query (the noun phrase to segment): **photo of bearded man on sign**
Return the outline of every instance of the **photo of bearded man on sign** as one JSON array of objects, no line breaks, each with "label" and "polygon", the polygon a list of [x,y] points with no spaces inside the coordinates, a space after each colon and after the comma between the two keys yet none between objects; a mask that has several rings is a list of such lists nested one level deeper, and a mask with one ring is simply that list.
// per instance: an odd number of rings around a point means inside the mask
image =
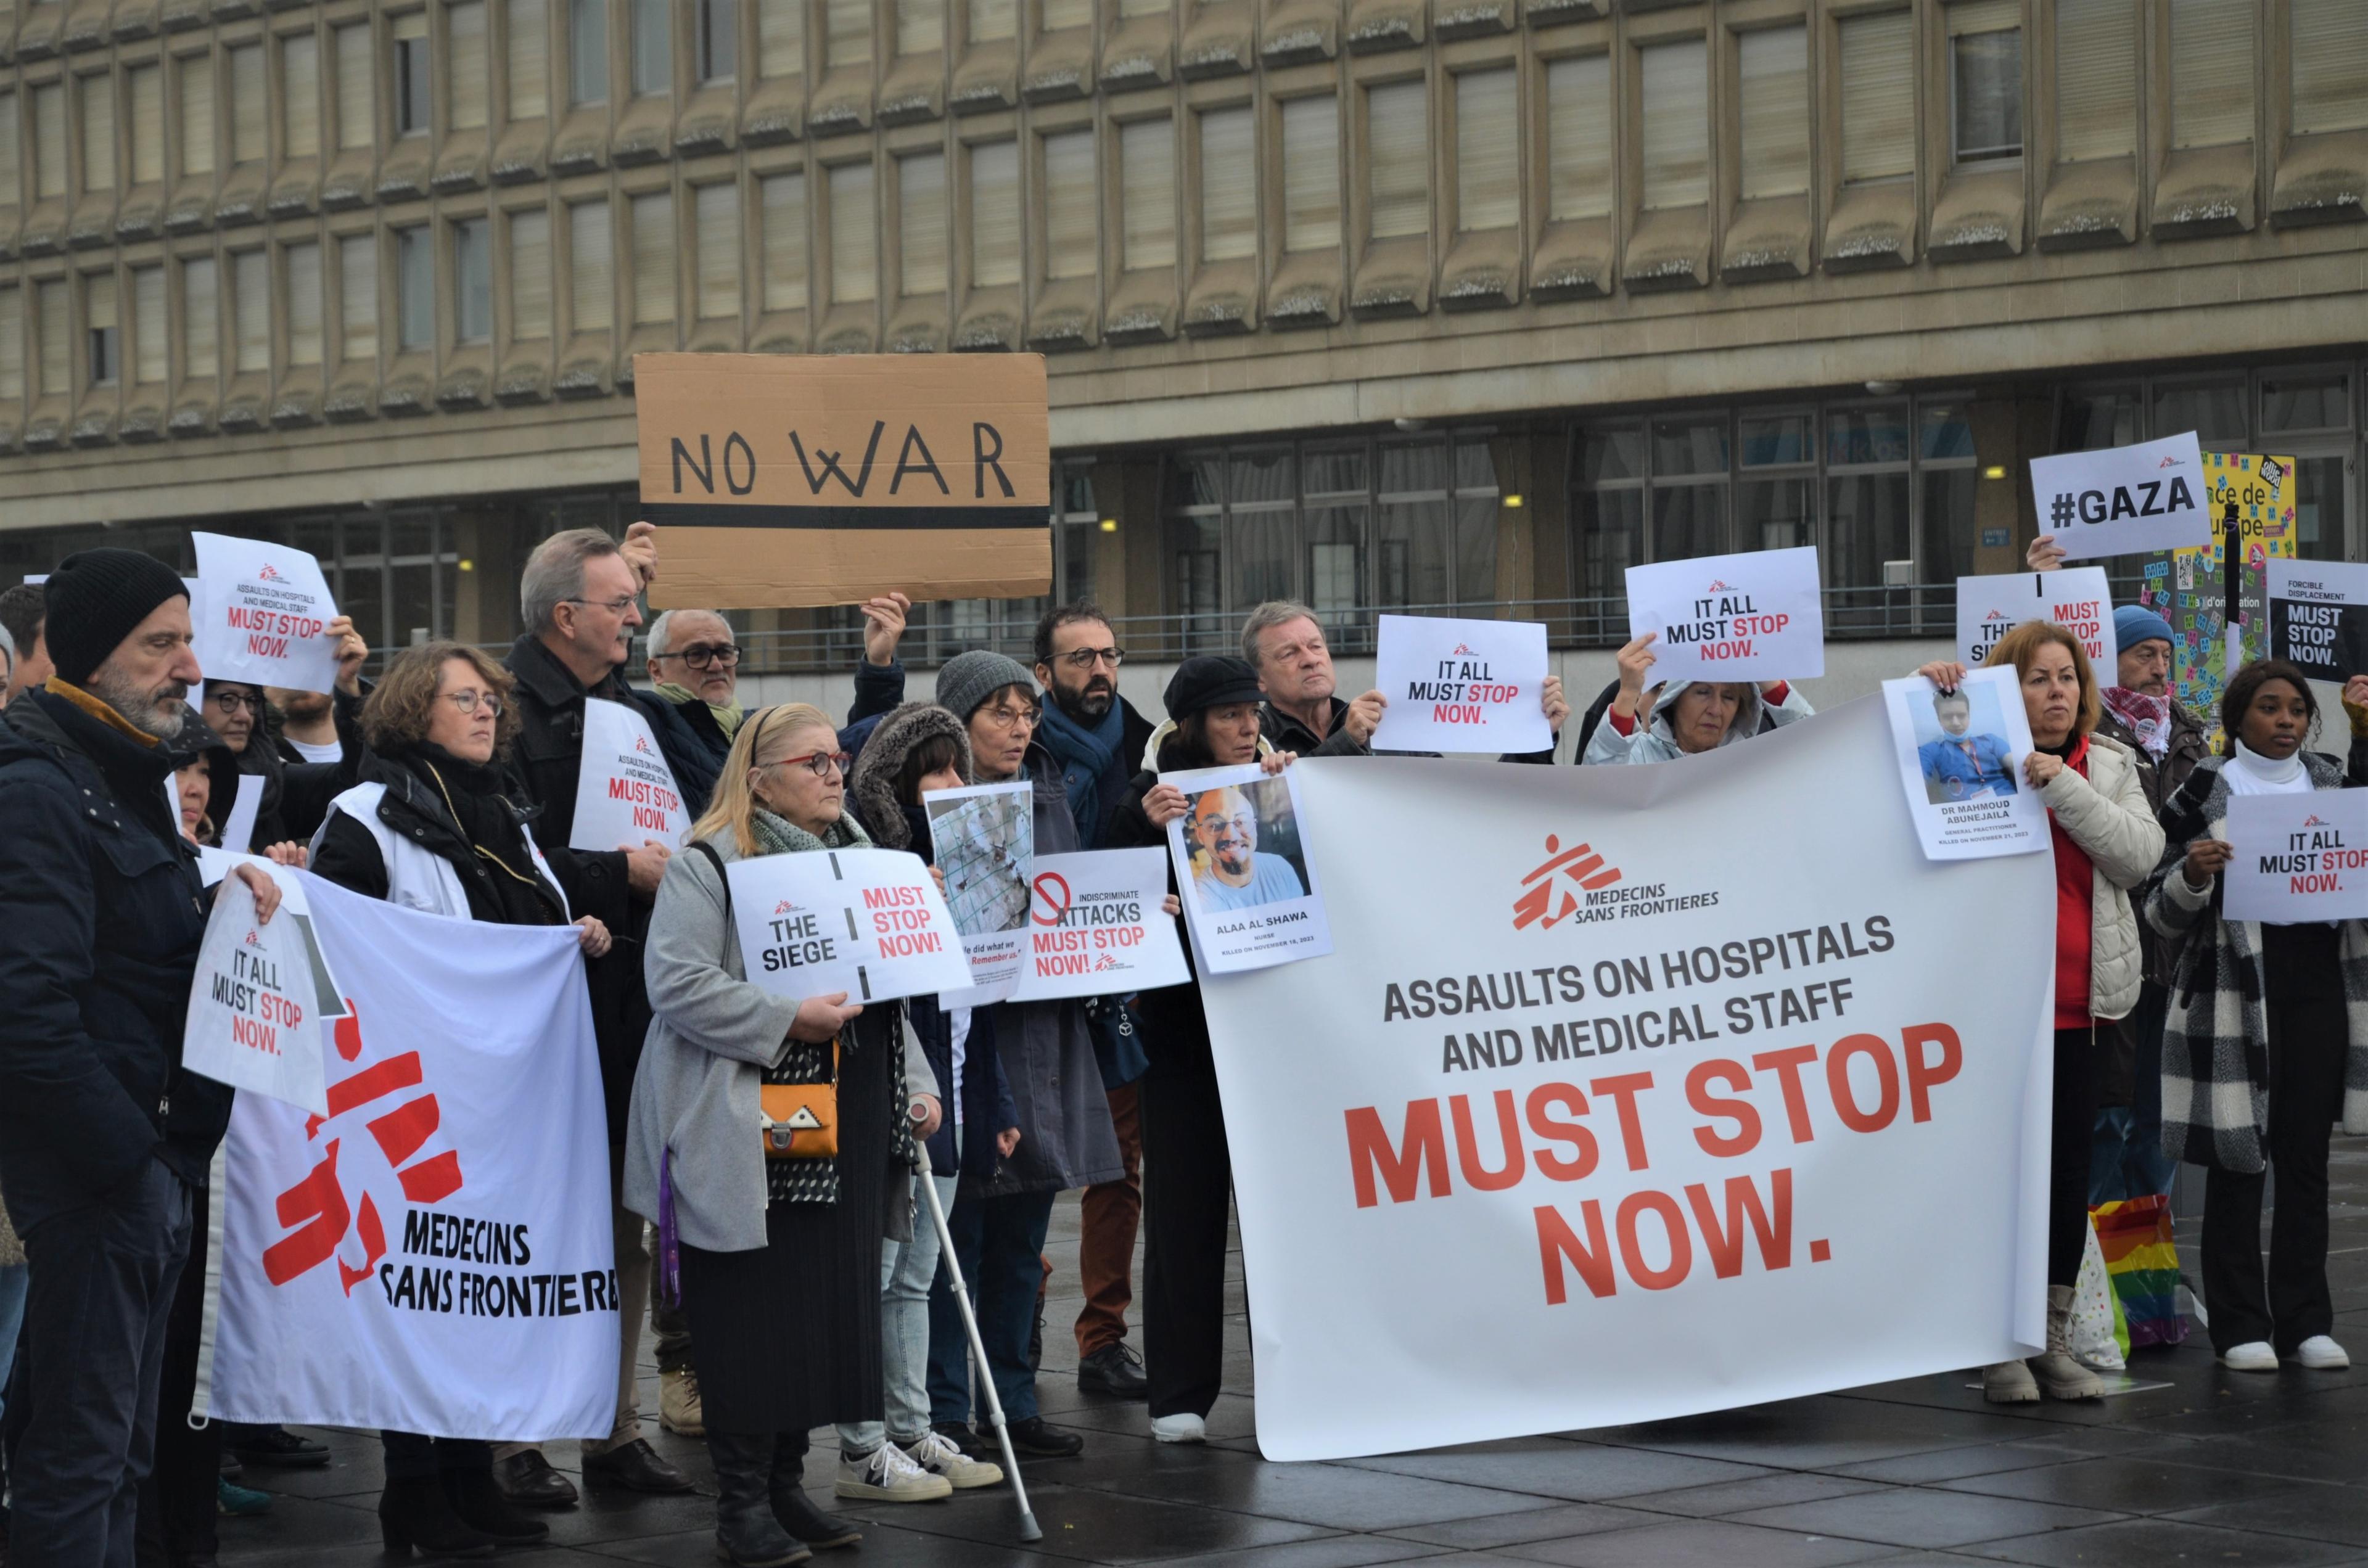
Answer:
[{"label": "photo of bearded man on sign", "polygon": [[[1193,849],[1194,892],[1203,909],[1210,912],[1241,910],[1306,896],[1306,884],[1301,871],[1281,853],[1258,853],[1259,810],[1249,792],[1260,785],[1224,787],[1200,794],[1193,802],[1189,835]],[[1288,816],[1289,798],[1286,792],[1282,810]]]}]

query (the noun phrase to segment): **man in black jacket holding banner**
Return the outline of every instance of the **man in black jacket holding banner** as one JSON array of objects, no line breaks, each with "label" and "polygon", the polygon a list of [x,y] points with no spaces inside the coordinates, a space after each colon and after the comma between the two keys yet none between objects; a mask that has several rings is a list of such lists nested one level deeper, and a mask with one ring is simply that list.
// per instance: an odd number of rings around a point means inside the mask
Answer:
[{"label": "man in black jacket holding banner", "polygon": [[[629,687],[621,677],[632,631],[643,623],[637,598],[656,572],[655,528],[637,522],[622,545],[597,528],[554,534],[536,548],[520,576],[523,632],[507,659],[521,722],[512,764],[529,798],[541,808],[531,831],[568,896],[571,915],[600,918],[616,938],[609,954],[586,964],[612,1152],[620,1143],[633,1078],[651,1015],[643,977],[642,940],[670,848],[654,840],[617,849],[580,850],[570,847],[582,769],[586,698],[627,704],[648,722],[689,812],[701,811],[716,779],[715,768],[668,702]],[[640,1433],[636,1370],[642,1303],[648,1299],[653,1264],[641,1218],[618,1203],[612,1212],[620,1318],[620,1359],[617,1419],[609,1438],[582,1444],[585,1475],[644,1493],[688,1493],[693,1482],[655,1452]],[[531,1444],[497,1447],[495,1478],[509,1500],[528,1506],[564,1507],[576,1501],[576,1490]]]}]

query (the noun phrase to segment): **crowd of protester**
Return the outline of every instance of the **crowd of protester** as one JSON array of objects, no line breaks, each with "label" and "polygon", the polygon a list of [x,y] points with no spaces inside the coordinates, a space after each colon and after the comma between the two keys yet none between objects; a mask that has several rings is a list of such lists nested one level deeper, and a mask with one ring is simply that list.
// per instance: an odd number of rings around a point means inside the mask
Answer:
[{"label": "crowd of protester", "polygon": [[[620,1334],[614,1426],[580,1448],[585,1483],[659,1494],[694,1487],[644,1437],[636,1373],[644,1316],[656,1341],[662,1426],[704,1442],[716,1478],[716,1551],[734,1564],[789,1564],[862,1535],[805,1494],[809,1433],[835,1426],[837,1498],[916,1504],[1001,1482],[987,1385],[1019,1455],[1074,1457],[1086,1437],[1044,1417],[1038,1395],[1054,1199],[1081,1192],[1079,1387],[1144,1402],[1160,1442],[1201,1442],[1222,1386],[1231,1159],[1198,979],[1126,997],[976,1006],[778,997],[746,979],[724,868],[746,858],[877,845],[933,858],[925,792],[1025,780],[1038,853],[1159,846],[1189,803],[1163,772],[1371,755],[1383,694],[1342,695],[1320,616],[1297,603],[1258,606],[1234,655],[1183,660],[1155,728],[1117,690],[1123,654],[1109,618],[1082,603],[1043,616],[1027,664],[981,649],[948,660],[928,701],[905,701],[903,595],[870,600],[852,710],[743,706],[734,630],[718,610],[670,610],[645,629],[646,689],[624,678],[658,541],[640,524],[621,541],[585,529],[546,539],[521,574],[522,633],[504,661],[451,642],[404,648],[366,682],[367,646],[340,621],[332,693],[199,682],[182,580],[150,556],[109,548],[74,555],[41,586],[0,592],[0,874],[15,934],[0,963],[0,1417],[13,1510],[5,1546],[23,1568],[210,1568],[218,1516],[269,1506],[229,1470],[326,1464],[324,1447],[284,1429],[189,1423],[203,1329],[208,1172],[231,1092],[178,1068],[182,1017],[209,902],[196,846],[251,851],[372,897],[448,919],[576,928],[605,1093]],[[2035,747],[2018,770],[2049,809],[2057,892],[2046,1348],[1983,1373],[1992,1401],[2096,1398],[2102,1385],[2071,1353],[2068,1320],[2092,1200],[2164,1191],[2180,1159],[2206,1168],[2202,1278],[2214,1351],[2237,1370],[2341,1367],[2326,1276],[2328,1139],[2368,1073],[2368,937],[2362,926],[2230,922],[2217,913],[2231,796],[2337,788],[2368,771],[2368,739],[2342,765],[2313,749],[2321,719],[2307,678],[2264,660],[2227,681],[2212,755],[2208,723],[2170,699],[2169,625],[2124,608],[2109,685],[2068,632],[2034,621],[2007,633],[1990,662],[2015,670]],[[548,1539],[543,1512],[581,1501],[541,1446],[386,1432],[380,1524],[390,1551],[470,1558]],[[1651,637],[1628,643],[1572,749],[1586,765],[1683,761],[1810,715],[1787,683],[1654,682]],[[696,818],[689,846],[570,847],[588,699],[627,703],[645,720]],[[831,1104],[828,1146],[760,1141],[776,1104]],[[1129,1336],[1137,1233],[1145,1239],[1139,1351]],[[2266,1275],[2258,1228],[2268,1171],[2279,1186]],[[974,1366],[951,1262],[967,1283],[985,1364]],[[2368,734],[2368,676],[2345,690],[2354,734]],[[238,866],[267,920],[278,903],[269,877]],[[1558,740],[1569,710],[1551,680],[1541,700]],[[1943,661],[1918,672],[1946,694],[1966,672]],[[951,1261],[927,1213],[945,1210]]]}]

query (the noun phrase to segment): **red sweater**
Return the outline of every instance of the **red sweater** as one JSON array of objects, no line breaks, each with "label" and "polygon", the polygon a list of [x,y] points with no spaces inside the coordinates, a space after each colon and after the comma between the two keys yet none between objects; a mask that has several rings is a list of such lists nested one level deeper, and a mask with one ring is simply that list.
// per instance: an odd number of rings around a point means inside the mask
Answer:
[{"label": "red sweater", "polygon": [[[2090,1010],[2094,889],[2092,862],[2049,812],[2056,882],[2055,1029],[2085,1029],[2091,1027]],[[2086,778],[2089,740],[2083,734],[2066,761],[2066,767]]]}]

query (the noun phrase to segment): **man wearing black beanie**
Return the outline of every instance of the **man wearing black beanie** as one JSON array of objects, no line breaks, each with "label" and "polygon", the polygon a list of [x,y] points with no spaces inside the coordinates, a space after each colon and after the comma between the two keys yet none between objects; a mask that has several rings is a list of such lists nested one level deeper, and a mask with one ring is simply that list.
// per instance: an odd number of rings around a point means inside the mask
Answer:
[{"label": "man wearing black beanie", "polygon": [[[173,570],[140,552],[105,548],[72,555],[46,583],[46,640],[57,673],[0,712],[0,879],[10,904],[11,936],[0,951],[0,1190],[32,1265],[18,1385],[28,1413],[12,1469],[14,1562],[30,1568],[131,1568],[137,1494],[151,1460],[165,1319],[190,1241],[192,1202],[229,1117],[230,1090],[179,1070],[186,1006],[209,910],[198,862],[165,792],[191,684],[199,679],[187,589]],[[276,883],[242,867],[265,920],[279,901]]]}]

